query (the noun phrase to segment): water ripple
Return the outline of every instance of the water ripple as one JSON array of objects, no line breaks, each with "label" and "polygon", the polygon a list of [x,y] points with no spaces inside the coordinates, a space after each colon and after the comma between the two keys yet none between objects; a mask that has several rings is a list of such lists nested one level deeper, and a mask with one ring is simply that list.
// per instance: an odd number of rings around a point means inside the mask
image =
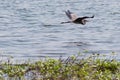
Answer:
[{"label": "water ripple", "polygon": [[[120,10],[119,6],[120,6],[119,0],[118,1],[112,0],[111,1],[107,0],[91,0],[93,1],[85,0],[73,0],[65,1],[67,0],[62,1],[58,0],[54,1],[48,0],[17,0],[1,0],[0,3],[0,50],[5,53],[1,53],[1,55],[16,56],[24,58],[29,57],[36,57],[45,56],[58,57],[61,55],[67,56],[69,55],[76,54],[81,51],[85,50],[89,50],[89,53],[109,53],[112,51],[119,52],[120,48],[120,26],[119,28],[120,22],[119,23],[120,17]],[[94,14],[95,18],[90,20],[86,25],[72,24],[59,24],[64,21],[68,21],[68,19],[65,14],[64,11],[66,10],[69,9],[77,14],[77,15],[82,16],[90,16]],[[118,56],[120,56],[119,53]]]}]

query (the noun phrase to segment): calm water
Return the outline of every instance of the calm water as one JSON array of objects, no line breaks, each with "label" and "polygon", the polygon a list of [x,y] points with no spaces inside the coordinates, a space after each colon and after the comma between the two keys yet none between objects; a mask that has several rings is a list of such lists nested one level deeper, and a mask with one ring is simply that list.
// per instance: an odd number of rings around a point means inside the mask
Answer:
[{"label": "calm water", "polygon": [[[55,57],[59,57],[60,55],[64,56],[68,56],[74,54],[76,54],[85,50],[86,50],[90,51],[86,54],[91,53],[95,53],[108,54],[114,51],[115,52],[117,53],[117,57],[115,58],[119,59],[120,55],[119,53],[120,51],[120,4],[119,0],[0,0],[0,54],[2,57],[11,56],[18,59],[25,58],[32,58],[36,59],[40,57],[48,56]],[[73,12],[74,12],[80,16],[90,16],[95,15],[95,18],[90,20],[86,25],[74,24],[59,24],[63,21],[67,21],[68,19],[64,13],[64,11],[69,9]]]}]

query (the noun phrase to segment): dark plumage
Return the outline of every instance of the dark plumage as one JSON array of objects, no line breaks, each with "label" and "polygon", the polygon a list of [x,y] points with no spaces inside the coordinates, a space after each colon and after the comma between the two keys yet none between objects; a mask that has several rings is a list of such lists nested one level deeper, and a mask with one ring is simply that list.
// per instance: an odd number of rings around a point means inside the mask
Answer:
[{"label": "dark plumage", "polygon": [[82,17],[76,17],[78,16],[74,14],[68,10],[64,12],[66,13],[66,14],[71,21],[65,22],[61,22],[64,23],[71,23],[71,22],[84,25],[87,24],[85,23],[89,21],[85,19],[90,18],[94,18],[94,14],[92,17],[86,17],[88,16]]}]

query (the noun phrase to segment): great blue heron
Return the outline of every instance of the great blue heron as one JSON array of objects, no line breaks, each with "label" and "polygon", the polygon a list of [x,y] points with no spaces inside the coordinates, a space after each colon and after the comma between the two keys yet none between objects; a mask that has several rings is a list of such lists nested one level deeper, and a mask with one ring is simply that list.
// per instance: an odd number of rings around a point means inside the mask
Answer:
[{"label": "great blue heron", "polygon": [[87,22],[89,21],[85,19],[90,18],[94,18],[94,15],[90,17],[86,16],[82,17],[77,17],[77,15],[73,13],[68,10],[64,12],[66,13],[66,14],[71,21],[63,22],[62,21],[62,25],[64,23],[75,23],[85,25],[86,23]]}]

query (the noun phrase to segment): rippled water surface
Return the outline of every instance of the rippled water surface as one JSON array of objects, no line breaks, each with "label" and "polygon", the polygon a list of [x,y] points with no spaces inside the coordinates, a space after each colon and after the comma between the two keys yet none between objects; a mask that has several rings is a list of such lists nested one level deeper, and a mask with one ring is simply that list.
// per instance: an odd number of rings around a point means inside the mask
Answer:
[{"label": "rippled water surface", "polygon": [[[32,58],[36,59],[37,58],[46,56],[57,57],[61,55],[64,56],[68,56],[74,54],[76,54],[85,50],[88,50],[90,54],[91,53],[98,53],[105,54],[113,52],[116,52],[118,57],[117,56],[118,60],[120,56],[119,51],[120,53],[120,4],[119,0],[0,0],[0,48],[1,54],[0,52],[1,57],[12,56],[16,58]],[[95,18],[90,20],[86,25],[74,24],[73,23],[67,24],[59,24],[64,21],[65,21],[69,20],[68,19],[64,13],[64,11],[68,9],[80,16],[90,16],[95,15]]]}]

